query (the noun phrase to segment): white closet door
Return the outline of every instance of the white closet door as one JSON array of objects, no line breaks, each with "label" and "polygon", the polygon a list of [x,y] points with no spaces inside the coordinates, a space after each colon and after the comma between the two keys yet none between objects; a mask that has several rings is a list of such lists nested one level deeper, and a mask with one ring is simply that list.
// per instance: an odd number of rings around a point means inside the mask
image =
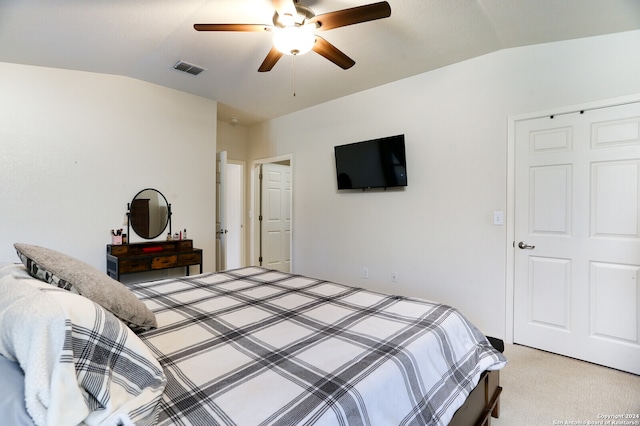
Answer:
[{"label": "white closet door", "polygon": [[516,135],[514,337],[515,342],[630,372],[640,373],[640,102],[626,105],[516,122]]}]

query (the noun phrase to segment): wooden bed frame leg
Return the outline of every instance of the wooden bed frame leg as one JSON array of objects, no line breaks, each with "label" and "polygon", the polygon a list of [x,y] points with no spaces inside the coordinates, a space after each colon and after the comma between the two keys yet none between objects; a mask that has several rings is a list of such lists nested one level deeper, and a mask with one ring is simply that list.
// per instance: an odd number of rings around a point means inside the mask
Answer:
[{"label": "wooden bed frame leg", "polygon": [[495,418],[499,418],[500,412],[500,396],[503,388],[499,384],[499,371],[495,371],[491,378],[489,379],[491,382],[488,387],[495,389],[494,394],[488,400],[489,404],[488,406],[491,411],[491,416]]},{"label": "wooden bed frame leg", "polygon": [[[495,418],[499,418],[500,414],[500,400],[499,397],[491,413],[491,416]],[[499,389],[502,390],[502,388]]]},{"label": "wooden bed frame leg", "polygon": [[494,372],[493,377],[486,375],[485,398],[485,405],[486,409],[484,417],[482,421],[482,426],[491,426],[491,417],[499,418],[500,410],[500,398],[502,390],[502,387],[498,385],[499,381],[498,376],[500,372]]}]

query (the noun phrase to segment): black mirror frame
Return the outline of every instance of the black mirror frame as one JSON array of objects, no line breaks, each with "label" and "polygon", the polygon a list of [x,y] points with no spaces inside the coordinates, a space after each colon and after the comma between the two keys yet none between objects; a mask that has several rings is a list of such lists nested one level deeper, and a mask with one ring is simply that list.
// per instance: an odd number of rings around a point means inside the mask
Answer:
[{"label": "black mirror frame", "polygon": [[[149,240],[159,237],[168,227],[170,235],[172,231],[171,219],[172,217],[171,205],[166,198],[163,193],[158,190],[154,188],[145,188],[137,193],[135,195],[130,203],[127,203],[127,234],[130,241],[131,235],[131,227],[135,231],[137,235],[141,238]],[[138,233],[135,228],[131,223],[131,206],[136,198],[145,191],[154,191],[158,193],[164,200],[167,207],[167,218],[166,222],[164,226],[157,235],[153,236],[143,236]]]}]

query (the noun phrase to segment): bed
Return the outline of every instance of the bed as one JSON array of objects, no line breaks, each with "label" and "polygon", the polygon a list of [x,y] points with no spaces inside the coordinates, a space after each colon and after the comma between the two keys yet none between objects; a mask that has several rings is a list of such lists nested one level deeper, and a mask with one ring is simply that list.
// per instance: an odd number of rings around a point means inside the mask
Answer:
[{"label": "bed", "polygon": [[[122,402],[96,403],[79,415],[85,424],[232,425],[458,425],[489,424],[491,415],[499,415],[499,370],[507,363],[503,355],[457,309],[427,300],[389,295],[303,276],[253,267],[130,285],[123,291],[133,294],[154,315],[155,326],[137,326],[135,318],[117,316],[127,340],[117,352],[127,355],[127,368],[99,366],[101,376],[114,376],[105,387]],[[60,298],[75,297],[74,306],[89,292],[70,282],[79,278],[60,279],[61,273],[28,256],[20,256],[24,264],[0,269],[0,292],[28,284],[29,290]],[[80,347],[67,357],[76,370],[78,393],[96,395],[83,387],[88,380],[78,372],[77,352],[84,352],[96,342],[78,342],[73,324],[69,346]],[[1,344],[0,353],[23,369],[28,384],[29,368]],[[34,417],[36,424],[46,424],[56,406],[50,407]],[[0,328],[5,329],[2,308],[0,303]],[[117,308],[105,308],[107,318]],[[129,349],[129,342],[143,345]],[[104,335],[104,331],[81,334]],[[90,302],[95,310],[102,304]]]}]

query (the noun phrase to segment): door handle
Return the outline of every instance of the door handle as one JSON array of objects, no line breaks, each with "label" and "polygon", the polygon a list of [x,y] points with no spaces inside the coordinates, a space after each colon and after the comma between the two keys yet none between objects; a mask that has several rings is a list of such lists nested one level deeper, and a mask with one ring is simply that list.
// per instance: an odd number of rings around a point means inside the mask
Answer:
[{"label": "door handle", "polygon": [[527,249],[531,250],[536,248],[535,247],[534,245],[529,245],[525,243],[527,242],[521,241],[518,243],[518,247],[521,249]]}]

